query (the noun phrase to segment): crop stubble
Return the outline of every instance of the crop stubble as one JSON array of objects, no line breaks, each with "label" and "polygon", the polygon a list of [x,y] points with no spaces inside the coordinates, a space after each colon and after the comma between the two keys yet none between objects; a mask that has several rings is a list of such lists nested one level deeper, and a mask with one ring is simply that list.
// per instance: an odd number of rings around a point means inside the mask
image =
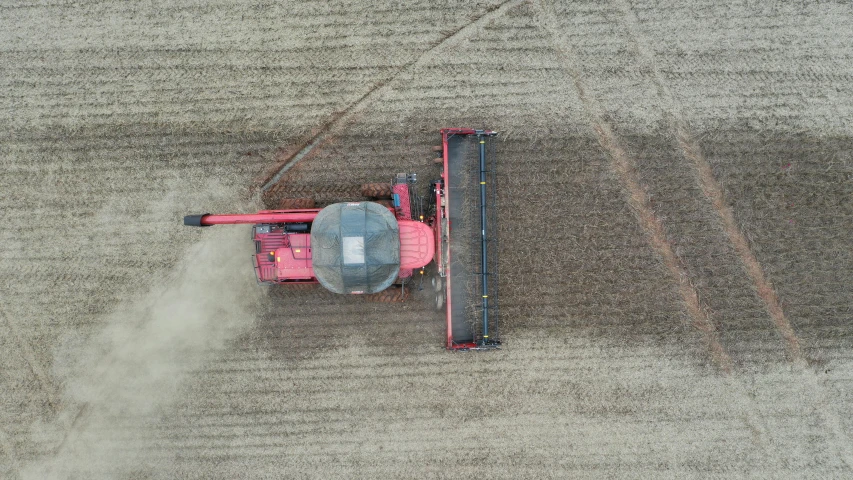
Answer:
[{"label": "crop stubble", "polygon": [[[152,25],[171,16],[212,33],[202,45],[176,27],[136,28],[107,1],[72,19],[62,40],[48,31],[39,45],[17,36],[2,53],[9,96],[4,97],[3,202],[3,313],[21,337],[4,335],[3,381],[5,396],[16,408],[3,416],[4,474],[53,462],[58,471],[116,473],[130,476],[397,475],[415,468],[431,477],[443,472],[645,478],[702,474],[827,477],[850,473],[849,419],[835,414],[850,405],[851,224],[849,68],[838,61],[850,52],[830,34],[846,17],[810,5],[799,12],[748,12],[744,6],[640,3],[543,5],[577,59],[576,71],[622,154],[636,167],[634,183],[649,195],[639,205],[651,211],[733,362],[731,377],[717,374],[701,332],[690,326],[682,294],[627,199],[631,192],[590,123],[589,103],[579,97],[564,57],[538,16],[539,6],[509,4],[496,14],[415,5],[389,16],[389,9],[309,4],[284,11],[210,5],[146,12]],[[442,126],[484,126],[500,130],[502,306],[506,349],[491,356],[449,355],[440,350],[441,320],[421,291],[405,307],[369,304],[322,293],[271,291],[245,318],[224,314],[223,321],[236,322],[222,349],[199,364],[173,359],[171,367],[189,369],[175,397],[153,395],[153,409],[113,414],[120,404],[102,406],[71,439],[101,439],[109,449],[83,450],[79,463],[52,456],[56,438],[68,438],[63,413],[78,411],[79,399],[65,394],[56,415],[24,361],[31,356],[56,383],[81,381],[63,363],[90,353],[99,333],[128,323],[121,313],[154,282],[186,278],[171,271],[191,241],[218,234],[182,231],[178,218],[197,209],[249,210],[244,190],[273,161],[272,147],[294,145],[381,83],[382,87],[284,177],[282,193],[314,188],[326,203],[347,196],[349,185],[382,180],[397,171],[416,171],[423,180],[435,175],[428,151]],[[785,345],[695,173],[661,104],[660,82],[670,89],[739,226],[773,288],[811,366],[789,366]],[[44,29],[66,6],[3,10],[25,29]],[[464,33],[411,69],[399,68],[472,19]],[[630,30],[658,40],[644,54],[631,44]],[[734,33],[729,49],[713,44],[717,30]],[[251,275],[247,262],[235,262],[232,276]],[[778,43],[791,33],[802,42],[798,50]],[[159,318],[133,316],[141,332]],[[256,49],[234,49],[237,34]],[[766,27],[765,41],[746,33]],[[106,38],[108,47],[92,45],[91,36]],[[110,384],[120,399],[124,382]],[[107,461],[85,462],[107,451]],[[113,26],[97,22],[112,13]]]}]

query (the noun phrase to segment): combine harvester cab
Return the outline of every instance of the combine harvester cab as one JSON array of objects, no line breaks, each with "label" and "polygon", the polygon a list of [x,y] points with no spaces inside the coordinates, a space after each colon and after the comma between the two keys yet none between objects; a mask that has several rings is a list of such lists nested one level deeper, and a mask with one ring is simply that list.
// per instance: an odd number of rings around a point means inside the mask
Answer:
[{"label": "combine harvester cab", "polygon": [[443,166],[441,179],[432,183],[435,200],[436,261],[439,277],[443,279],[446,298],[447,348],[454,350],[498,348],[500,344],[498,328],[498,271],[496,159],[492,142],[497,132],[486,130],[461,129],[442,129],[441,162]]},{"label": "combine harvester cab", "polygon": [[279,210],[264,210],[255,214],[191,215],[184,217],[184,225],[200,227],[223,224],[251,224],[255,251],[252,260],[258,283],[266,285],[320,284],[330,291],[341,294],[380,294],[377,301],[402,301],[407,297],[406,286],[416,270],[423,276],[425,266],[436,261],[436,296],[445,301],[447,330],[446,347],[451,350],[493,349],[498,347],[497,258],[497,224],[495,159],[489,147],[496,133],[488,130],[443,129],[438,160],[442,165],[441,177],[431,182],[431,192],[424,203],[413,187],[417,179],[414,174],[397,174],[390,184],[367,184],[362,186],[362,195],[376,200],[336,203],[319,210],[312,199],[287,199]]}]

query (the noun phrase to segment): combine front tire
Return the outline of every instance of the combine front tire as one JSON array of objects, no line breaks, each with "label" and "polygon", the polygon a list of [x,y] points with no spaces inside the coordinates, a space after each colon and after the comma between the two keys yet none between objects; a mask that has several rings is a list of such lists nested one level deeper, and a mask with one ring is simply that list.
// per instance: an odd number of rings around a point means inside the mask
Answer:
[{"label": "combine front tire", "polygon": [[315,207],[315,202],[313,198],[287,198],[281,200],[278,207],[279,210],[289,210],[310,209]]},{"label": "combine front tire", "polygon": [[373,294],[365,295],[366,301],[381,303],[400,303],[406,301],[409,294],[408,289],[404,291],[401,287],[396,286],[392,286],[381,292]]},{"label": "combine front tire", "polygon": [[362,196],[371,198],[384,199],[390,199],[392,195],[392,189],[391,184],[385,183],[370,183],[362,185],[361,190]]}]

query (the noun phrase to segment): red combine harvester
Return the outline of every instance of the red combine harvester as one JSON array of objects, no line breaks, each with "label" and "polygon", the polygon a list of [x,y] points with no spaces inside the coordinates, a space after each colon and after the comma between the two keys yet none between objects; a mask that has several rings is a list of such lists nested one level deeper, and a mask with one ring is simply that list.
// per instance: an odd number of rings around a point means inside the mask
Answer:
[{"label": "red combine harvester", "polygon": [[471,129],[442,129],[442,145],[433,147],[443,168],[439,179],[431,181],[429,194],[424,200],[415,192],[416,174],[397,174],[391,184],[369,184],[362,187],[363,195],[378,200],[336,203],[318,210],[308,198],[300,202],[303,209],[260,210],[257,214],[191,215],[184,218],[184,225],[204,227],[221,224],[252,224],[256,252],[252,257],[258,282],[265,285],[318,283],[330,291],[341,294],[376,294],[380,292],[397,292],[385,298],[404,299],[415,270],[423,275],[425,266],[435,261],[437,276],[433,279],[439,304],[445,301],[447,329],[446,348],[455,350],[498,348],[497,254],[495,158],[487,159],[487,147],[497,132]]}]

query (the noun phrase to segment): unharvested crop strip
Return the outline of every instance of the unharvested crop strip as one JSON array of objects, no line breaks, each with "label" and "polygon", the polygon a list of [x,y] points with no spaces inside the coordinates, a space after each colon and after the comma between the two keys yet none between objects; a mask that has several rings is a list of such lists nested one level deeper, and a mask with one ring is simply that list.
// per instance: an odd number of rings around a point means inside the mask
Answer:
[{"label": "unharvested crop strip", "polygon": [[[794,363],[802,363],[804,359],[798,339],[782,308],[777,295],[770,282],[766,278],[760,264],[753,253],[745,236],[736,223],[731,206],[726,203],[722,188],[716,180],[710,165],[703,155],[698,143],[690,133],[682,110],[656,66],[652,52],[647,51],[647,43],[640,34],[636,17],[630,5],[624,0],[616,0],[624,14],[628,32],[635,40],[635,46],[639,57],[651,75],[653,82],[670,123],[670,128],[675,132],[678,144],[685,157],[690,159],[696,171],[697,180],[705,196],[712,204],[719,216],[724,230],[746,269],[747,273],[757,290],[758,295],[763,301],[777,329],[785,340],[789,356]],[[816,409],[830,432],[837,439],[837,451],[841,459],[849,468],[853,468],[853,444],[844,429],[841,421],[826,393],[825,389],[807,369],[803,374],[806,381],[810,383],[813,391],[821,397]]]},{"label": "unharvested crop strip", "polygon": [[355,112],[363,108],[376,98],[380,97],[391,83],[407,70],[418,65],[432,53],[445,46],[461,38],[481,22],[503,14],[508,10],[520,4],[523,0],[507,0],[497,6],[492,7],[473,17],[471,21],[454,30],[447,33],[438,41],[424,52],[395,70],[392,74],[376,83],[363,95],[347,106],[326,123],[322,125],[308,138],[301,143],[298,150],[281,161],[283,165],[272,174],[262,181],[261,193],[265,192],[278,182],[282,176],[321,143],[331,134],[341,127],[347,124]]},{"label": "unharvested crop strip", "polygon": [[649,203],[648,197],[639,177],[635,163],[620,144],[609,123],[604,120],[603,109],[594,98],[587,94],[580,72],[577,68],[576,56],[571,49],[559,41],[558,31],[550,22],[550,16],[537,5],[537,17],[542,28],[546,30],[563,64],[570,75],[584,108],[588,113],[599,142],[610,155],[613,167],[628,194],[628,201],[638,218],[640,224],[655,251],[660,255],[666,267],[678,285],[678,290],[686,306],[688,313],[693,320],[692,325],[703,333],[715,362],[725,373],[730,373],[733,365],[731,358],[722,345],[715,326],[702,307],[697,290],[690,281],[688,273],[675,254],[667,238],[662,221],[655,214]]},{"label": "unharvested crop strip", "polygon": [[747,273],[770,315],[775,326],[785,341],[790,359],[797,362],[803,359],[799,340],[782,308],[776,292],[769,280],[765,277],[762,267],[752,251],[746,238],[736,222],[732,209],[725,200],[722,188],[716,180],[710,165],[702,153],[698,143],[690,133],[683,114],[674,97],[655,64],[653,56],[640,35],[635,14],[625,0],[616,0],[624,14],[628,32],[635,40],[635,47],[644,68],[650,73],[659,97],[662,101],[665,116],[669,118],[670,128],[675,132],[678,145],[684,156],[690,160],[694,167],[698,182],[704,195],[712,204],[722,223],[722,227],[746,269]]}]

